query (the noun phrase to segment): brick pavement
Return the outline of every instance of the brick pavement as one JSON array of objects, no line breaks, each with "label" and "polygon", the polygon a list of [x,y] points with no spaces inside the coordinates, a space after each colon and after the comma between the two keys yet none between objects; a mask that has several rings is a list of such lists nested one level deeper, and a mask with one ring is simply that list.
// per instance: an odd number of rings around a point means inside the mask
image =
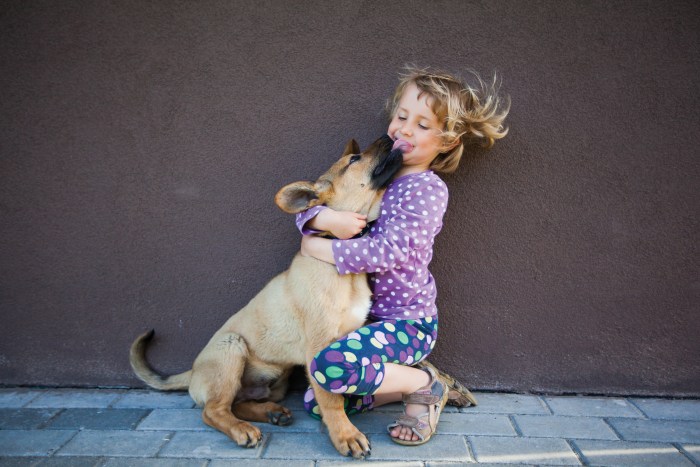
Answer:
[{"label": "brick pavement", "polygon": [[[0,388],[0,466],[146,466],[218,467],[248,465],[276,467],[330,467],[353,461],[340,456],[333,448],[322,425],[302,412],[300,393],[291,393],[285,404],[294,411],[295,423],[286,427],[259,425],[265,434],[264,442],[256,449],[239,448],[222,434],[206,426],[187,393],[166,393],[142,390],[93,390]],[[372,440],[372,456],[365,461],[381,467],[429,467],[470,464],[497,466],[517,464],[532,465],[652,466],[657,467],[700,466],[700,400],[675,400],[652,398],[548,396],[476,393],[480,405],[463,409],[447,408],[441,419],[438,433],[428,444],[418,447],[403,447],[390,441],[383,428],[402,410],[400,405],[387,406],[370,413],[355,416],[351,419]]]}]

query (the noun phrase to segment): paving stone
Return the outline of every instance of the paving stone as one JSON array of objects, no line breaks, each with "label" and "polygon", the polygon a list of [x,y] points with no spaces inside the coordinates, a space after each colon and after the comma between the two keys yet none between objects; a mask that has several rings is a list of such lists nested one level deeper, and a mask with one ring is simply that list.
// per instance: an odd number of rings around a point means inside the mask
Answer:
[{"label": "paving stone", "polygon": [[214,430],[203,422],[201,409],[155,409],[148,414],[138,425],[137,430],[159,430],[174,431],[178,430],[189,431],[195,431]]},{"label": "paving stone", "polygon": [[42,460],[36,464],[36,467],[100,467],[104,464],[104,459],[100,457],[50,457]]},{"label": "paving stone", "polygon": [[508,416],[497,414],[487,414],[443,413],[440,418],[437,431],[440,435],[447,434],[477,435],[494,436],[518,436]]},{"label": "paving stone", "polygon": [[28,408],[106,408],[114,401],[121,397],[122,393],[109,390],[88,390],[66,389],[46,390],[25,406]]},{"label": "paving stone", "polygon": [[54,457],[28,458],[30,457],[12,457],[10,458],[0,458],[0,467],[95,467],[102,466],[104,462],[104,458],[86,457],[65,457],[60,458]]},{"label": "paving stone", "polygon": [[34,429],[38,428],[52,418],[59,410],[57,409],[0,409],[0,429],[13,429],[17,430]]},{"label": "paving stone", "polygon": [[[400,413],[372,411],[366,413],[356,414],[348,418],[361,431],[366,434],[373,434],[386,433],[386,427],[388,424],[393,422]],[[322,431],[327,434],[327,429],[323,424]]]},{"label": "paving stone", "polygon": [[[322,422],[304,414],[298,417],[293,413],[293,420],[291,424],[285,426],[275,425],[268,423],[253,422],[253,424],[265,433],[275,433],[279,432],[286,433],[300,432],[311,433],[319,433],[326,429]],[[359,415],[364,416],[365,414]]]},{"label": "paving stone", "polygon": [[695,445],[683,444],[682,447],[685,452],[696,464],[700,465],[700,445]]},{"label": "paving stone", "polygon": [[146,408],[153,409],[158,408],[185,409],[194,408],[195,404],[187,392],[168,392],[146,391],[129,391],[112,404],[112,408]]},{"label": "paving stone", "polygon": [[[418,462],[422,460],[446,460],[464,462],[473,462],[464,436],[437,435],[424,445],[413,447],[403,446],[393,442],[386,434],[368,436],[372,447],[372,455],[366,459],[374,465],[377,461],[404,460],[409,460]],[[311,437],[298,434],[286,434],[274,433],[263,456],[264,459],[315,459],[328,462],[339,463],[351,460],[338,453],[326,434]]]},{"label": "paving stone", "polygon": [[387,434],[369,436],[372,447],[372,454],[369,460],[375,461],[386,460],[439,461],[474,462],[469,450],[466,440],[464,436],[448,435],[434,435],[429,442],[418,446],[404,446],[393,442]]},{"label": "paving stone", "polygon": [[[0,457],[0,463],[0,467],[33,467],[43,458],[23,457]],[[0,453],[0,456],[4,455]]]},{"label": "paving stone", "polygon": [[263,459],[291,459],[295,460],[310,459],[320,460],[327,459],[334,460],[343,459],[333,446],[330,439],[326,433],[287,433],[279,432],[270,434],[267,446],[262,456]]},{"label": "paving stone", "polygon": [[555,415],[561,415],[589,417],[622,417],[643,418],[643,414],[631,404],[624,399],[620,398],[602,398],[569,396],[560,396],[556,397],[544,397],[545,401]]},{"label": "paving stone", "polygon": [[695,421],[700,421],[700,400],[679,400],[657,399],[636,398],[630,400],[650,418],[655,419],[671,419]]},{"label": "paving stone", "polygon": [[[423,467],[425,463],[418,461],[372,461],[371,457],[364,461],[368,463],[373,467]],[[316,465],[316,467],[338,467],[343,466],[347,467],[349,460],[343,461],[319,461]],[[454,467],[461,464],[454,463],[446,464]]]},{"label": "paving stone", "polygon": [[[439,461],[437,462],[428,462],[424,465],[427,467],[466,467],[472,465],[471,463],[463,463],[445,462]],[[490,463],[479,463],[477,464],[473,464],[479,467],[506,467],[511,464],[496,463],[498,464]],[[519,467],[549,467],[546,465],[542,464],[538,466],[531,464],[518,464]]]},{"label": "paving stone", "polygon": [[524,437],[530,437],[559,438],[580,439],[617,440],[617,436],[602,418],[586,417],[548,416],[526,415],[515,415],[514,419]]},{"label": "paving stone", "polygon": [[285,397],[279,404],[295,412],[299,412],[307,414],[306,410],[304,409],[303,400],[304,394],[301,392],[289,392]]},{"label": "paving stone", "polygon": [[551,413],[539,397],[530,395],[481,393],[474,393],[480,405],[461,409],[464,413],[488,413],[511,414],[536,414],[547,415]]},{"label": "paving stone", "polygon": [[178,432],[174,435],[168,444],[164,446],[159,453],[159,457],[186,458],[227,458],[244,459],[259,458],[262,452],[269,440],[269,435],[264,435],[263,441],[255,448],[247,448],[239,446],[224,434],[218,431],[213,430],[207,431]]},{"label": "paving stone", "polygon": [[555,465],[581,465],[580,461],[567,442],[562,439],[544,438],[476,437],[468,437],[477,461],[481,463],[489,463],[515,464],[525,463]]},{"label": "paving stone", "polygon": [[[315,463],[313,460],[299,460],[295,461],[291,460],[261,459],[251,459],[245,461],[247,465],[251,465],[257,467],[314,467]],[[211,461],[208,467],[241,467],[241,460],[231,460],[217,459]],[[315,465],[322,465],[321,462]]]},{"label": "paving stone", "polygon": [[42,458],[24,457],[0,457],[0,467],[35,467]]},{"label": "paving stone", "polygon": [[700,443],[700,422],[690,421],[660,420],[614,419],[609,419],[608,423],[621,435],[622,439],[630,441],[672,442],[685,443]]},{"label": "paving stone", "polygon": [[50,455],[57,450],[77,434],[73,431],[55,431],[33,430],[0,430],[0,452],[4,456],[46,456]]},{"label": "paving stone", "polygon": [[141,409],[66,409],[46,424],[46,429],[73,429],[82,430],[86,429],[95,430],[126,430],[135,428],[138,424],[150,411]]},{"label": "paving stone", "polygon": [[110,458],[105,462],[104,467],[207,467],[208,461],[207,459],[174,459],[152,458]]},{"label": "paving stone", "polygon": [[583,440],[575,440],[575,445],[583,455],[587,464],[593,466],[605,466],[656,467],[660,466],[669,467],[691,467],[695,465],[673,446],[669,444],[637,443],[638,442]]},{"label": "paving stone", "polygon": [[[110,430],[88,430],[80,432],[68,443],[54,455],[59,456],[95,456],[118,457],[150,457],[155,455],[164,443],[168,441],[171,435],[169,432],[145,432]],[[46,432],[61,433],[61,431],[53,430]]]},{"label": "paving stone", "polygon": [[0,391],[0,408],[20,408],[24,406],[42,393],[42,391],[20,388],[2,388]]}]

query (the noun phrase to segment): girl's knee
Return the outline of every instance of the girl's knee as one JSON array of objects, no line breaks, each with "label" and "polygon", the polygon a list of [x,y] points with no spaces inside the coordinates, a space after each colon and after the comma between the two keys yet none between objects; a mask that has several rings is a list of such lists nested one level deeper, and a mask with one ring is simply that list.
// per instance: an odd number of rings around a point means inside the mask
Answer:
[{"label": "girl's knee", "polygon": [[351,362],[340,352],[331,351],[329,352],[321,352],[310,362],[309,367],[310,376],[324,389],[330,392],[339,393],[353,392],[348,390],[359,380],[359,374],[363,368],[359,361]]}]

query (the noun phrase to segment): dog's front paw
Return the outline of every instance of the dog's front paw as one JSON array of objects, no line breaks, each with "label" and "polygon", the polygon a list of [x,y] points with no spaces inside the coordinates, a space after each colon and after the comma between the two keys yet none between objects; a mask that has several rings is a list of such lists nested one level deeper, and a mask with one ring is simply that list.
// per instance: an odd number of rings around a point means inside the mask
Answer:
[{"label": "dog's front paw", "polygon": [[347,429],[343,434],[331,435],[332,441],[335,447],[342,456],[351,456],[357,459],[362,459],[371,455],[371,446],[369,441],[366,436],[351,424],[352,429]]},{"label": "dog's front paw", "polygon": [[241,422],[231,426],[229,437],[235,441],[240,446],[248,448],[253,448],[258,446],[263,437],[261,432],[258,428],[247,422]]}]

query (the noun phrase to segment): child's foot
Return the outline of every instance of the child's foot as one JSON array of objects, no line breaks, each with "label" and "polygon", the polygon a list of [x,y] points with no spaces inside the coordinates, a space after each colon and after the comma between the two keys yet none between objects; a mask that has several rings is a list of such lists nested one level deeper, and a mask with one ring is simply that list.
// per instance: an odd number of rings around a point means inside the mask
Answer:
[{"label": "child's foot", "polygon": [[440,380],[431,368],[424,369],[430,376],[430,381],[427,385],[413,393],[404,396],[405,410],[403,415],[387,428],[393,441],[406,445],[419,445],[428,441],[436,430],[440,414],[447,401],[448,393],[446,385]]},{"label": "child's foot", "polygon": [[466,407],[478,405],[477,401],[473,394],[462,383],[446,373],[438,369],[427,360],[423,360],[414,366],[421,369],[431,368],[438,376],[441,380],[447,384],[448,390],[448,398],[447,405],[459,407]]}]

